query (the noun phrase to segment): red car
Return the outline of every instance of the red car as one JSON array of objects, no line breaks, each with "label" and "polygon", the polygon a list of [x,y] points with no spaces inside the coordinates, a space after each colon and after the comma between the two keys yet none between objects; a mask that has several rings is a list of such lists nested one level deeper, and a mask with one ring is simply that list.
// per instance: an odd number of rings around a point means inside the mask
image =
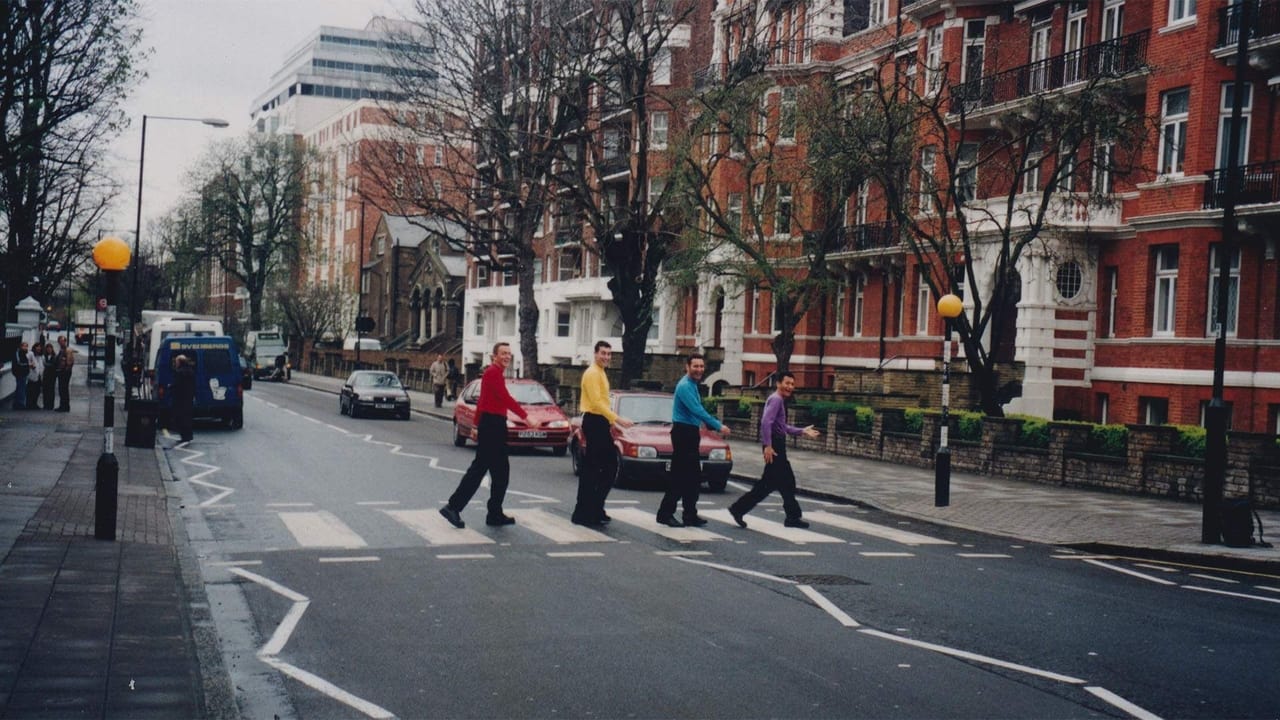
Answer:
[{"label": "red car", "polygon": [[[563,456],[567,450],[570,432],[569,420],[548,391],[535,380],[510,378],[506,381],[509,394],[526,409],[531,419],[537,419],[542,426],[534,430],[521,421],[508,417],[508,446],[513,447],[549,447],[557,456]],[[454,445],[464,447],[468,440],[476,441],[476,407],[480,392],[480,379],[468,383],[459,395],[454,407],[453,420]]]},{"label": "red car", "polygon": [[[670,438],[673,403],[673,394],[645,391],[613,391],[610,398],[612,411],[636,423],[626,430],[613,425],[612,435],[620,457],[615,485],[631,483],[665,486],[673,450]],[[720,492],[724,490],[733,464],[730,446],[719,434],[703,428],[701,432],[700,448],[702,479],[711,491]],[[586,444],[581,427],[582,418],[580,414],[572,422],[572,434],[569,444],[574,473],[579,475]]]}]

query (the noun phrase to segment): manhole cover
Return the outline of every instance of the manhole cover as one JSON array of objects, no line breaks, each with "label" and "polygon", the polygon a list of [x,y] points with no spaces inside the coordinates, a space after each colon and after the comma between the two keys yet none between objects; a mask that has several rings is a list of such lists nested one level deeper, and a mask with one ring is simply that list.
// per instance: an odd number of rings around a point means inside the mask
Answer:
[{"label": "manhole cover", "polygon": [[810,585],[840,586],[859,585],[868,585],[868,583],[845,576],[835,575],[782,575],[783,578],[794,581],[799,584]]}]

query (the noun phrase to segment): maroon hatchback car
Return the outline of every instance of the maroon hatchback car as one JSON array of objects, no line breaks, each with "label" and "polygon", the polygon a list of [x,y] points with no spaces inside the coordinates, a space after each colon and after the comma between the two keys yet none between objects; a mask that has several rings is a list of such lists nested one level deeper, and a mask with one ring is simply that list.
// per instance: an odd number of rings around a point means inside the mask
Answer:
[{"label": "maroon hatchback car", "polygon": [[[506,382],[508,390],[514,399],[524,407],[532,419],[540,420],[541,428],[531,428],[522,421],[508,418],[508,447],[548,447],[557,455],[565,455],[568,445],[571,426],[567,417],[544,386],[534,380],[509,378]],[[468,440],[476,441],[476,407],[479,397],[481,382],[477,379],[468,384],[460,393],[455,405],[453,416],[454,445],[464,447]]]}]

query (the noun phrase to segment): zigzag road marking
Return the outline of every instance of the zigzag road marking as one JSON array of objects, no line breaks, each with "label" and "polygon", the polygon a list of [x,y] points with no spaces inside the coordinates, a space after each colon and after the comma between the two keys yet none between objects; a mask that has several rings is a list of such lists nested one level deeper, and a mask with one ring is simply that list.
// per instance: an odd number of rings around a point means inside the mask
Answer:
[{"label": "zigzag road marking", "polygon": [[201,507],[213,505],[234,492],[233,488],[223,486],[201,479],[205,476],[220,471],[221,467],[200,462],[195,459],[205,455],[204,451],[197,451],[186,447],[185,443],[173,448],[189,454],[187,458],[180,459],[180,463],[204,469],[200,472],[187,478],[190,483],[200,485],[220,492],[199,503]]}]

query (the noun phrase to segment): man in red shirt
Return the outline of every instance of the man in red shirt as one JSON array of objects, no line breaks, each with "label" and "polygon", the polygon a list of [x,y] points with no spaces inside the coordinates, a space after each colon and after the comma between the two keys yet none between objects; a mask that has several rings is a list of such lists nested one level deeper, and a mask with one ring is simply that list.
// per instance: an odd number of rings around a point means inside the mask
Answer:
[{"label": "man in red shirt", "polygon": [[477,446],[475,458],[440,514],[458,529],[465,526],[460,514],[477,490],[486,472],[490,475],[491,485],[486,524],[491,526],[514,525],[515,519],[503,513],[502,506],[509,481],[509,466],[507,440],[507,416],[509,412],[518,416],[532,428],[540,428],[541,422],[530,419],[526,411],[510,394],[506,387],[505,370],[511,363],[513,355],[508,342],[498,342],[493,349],[493,361],[482,374],[479,398],[477,402]]}]

